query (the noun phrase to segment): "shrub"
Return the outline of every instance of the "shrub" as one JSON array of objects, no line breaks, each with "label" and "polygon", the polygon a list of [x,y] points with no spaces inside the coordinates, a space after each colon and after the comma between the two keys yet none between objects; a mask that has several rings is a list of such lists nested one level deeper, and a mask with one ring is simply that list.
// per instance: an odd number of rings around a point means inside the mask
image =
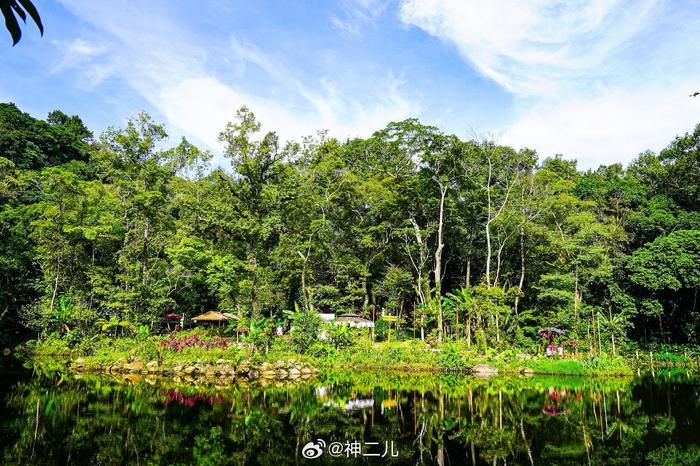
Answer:
[{"label": "shrub", "polygon": [[34,355],[49,356],[56,355],[54,356],[68,355],[72,353],[72,351],[67,341],[57,336],[49,336],[40,340],[31,340],[19,345],[16,349],[17,355],[22,359],[26,359]]},{"label": "shrub", "polygon": [[331,323],[327,327],[327,340],[337,349],[346,348],[352,346],[354,342],[351,331],[349,326],[345,324]]},{"label": "shrub", "polygon": [[291,332],[293,345],[295,350],[304,353],[308,352],[312,345],[318,341],[318,337],[321,324],[321,320],[317,313],[312,311],[302,311],[295,313],[293,320],[293,328]]},{"label": "shrub", "polygon": [[455,345],[446,345],[442,350],[439,357],[439,364],[442,369],[457,371],[467,369],[467,364],[463,356],[463,355]]},{"label": "shrub", "polygon": [[376,341],[383,341],[386,339],[388,327],[389,327],[389,323],[383,319],[378,319],[375,323],[374,332],[374,336]]}]

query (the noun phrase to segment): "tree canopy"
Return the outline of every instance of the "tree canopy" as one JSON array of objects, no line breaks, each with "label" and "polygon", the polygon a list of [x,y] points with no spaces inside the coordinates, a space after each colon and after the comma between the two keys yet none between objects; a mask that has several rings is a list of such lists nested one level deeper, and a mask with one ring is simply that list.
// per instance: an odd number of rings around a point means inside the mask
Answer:
[{"label": "tree canopy", "polygon": [[59,331],[60,323],[89,334],[99,319],[153,323],[169,312],[197,313],[215,308],[253,318],[281,316],[290,309],[341,313],[351,311],[373,319],[382,312],[397,316],[399,327],[415,330],[426,339],[463,338],[488,344],[535,341],[538,326],[568,328],[572,337],[593,345],[597,331],[609,331],[619,342],[626,338],[697,343],[700,229],[697,186],[700,128],[671,142],[660,154],[645,152],[627,167],[617,164],[580,172],[573,161],[557,157],[540,160],[535,150],[511,148],[486,139],[465,140],[413,119],[389,124],[369,137],[339,141],[323,132],[283,144],[274,131],[266,131],[248,108],[242,108],[219,135],[231,167],[210,167],[211,156],[184,139],[169,145],[166,128],[143,113],[95,138],[78,117],[54,111],[44,120],[35,119],[12,104],[0,104],[0,314],[4,328]]}]

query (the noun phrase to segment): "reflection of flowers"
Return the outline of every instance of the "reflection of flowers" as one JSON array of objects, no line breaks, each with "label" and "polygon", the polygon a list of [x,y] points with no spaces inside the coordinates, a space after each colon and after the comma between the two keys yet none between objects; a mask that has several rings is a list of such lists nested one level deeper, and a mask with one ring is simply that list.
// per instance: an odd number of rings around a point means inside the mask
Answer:
[{"label": "reflection of flowers", "polygon": [[332,390],[332,386],[330,385],[328,386],[321,386],[315,387],[315,390],[316,394],[319,398],[324,399],[328,398],[331,390]]},{"label": "reflection of flowers", "polygon": [[[568,399],[570,391],[567,389],[563,389],[558,392],[555,388],[550,386],[548,390],[548,393],[552,400],[551,402],[547,402],[545,406],[542,410],[542,414],[553,416],[571,414],[571,409],[568,405],[564,404]],[[576,393],[572,399],[576,402]]]},{"label": "reflection of flowers", "polygon": [[198,402],[204,402],[209,404],[212,406],[215,404],[221,404],[223,401],[221,394],[213,395],[209,395],[201,393],[197,393],[192,395],[186,395],[176,389],[164,389],[163,393],[166,397],[165,404],[167,405],[173,402],[188,407],[193,407]]}]

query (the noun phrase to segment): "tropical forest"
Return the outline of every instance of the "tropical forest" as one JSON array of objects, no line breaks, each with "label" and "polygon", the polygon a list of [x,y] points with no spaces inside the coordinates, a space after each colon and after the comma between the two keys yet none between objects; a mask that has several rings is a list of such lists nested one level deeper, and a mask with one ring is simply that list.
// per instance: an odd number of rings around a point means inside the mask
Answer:
[{"label": "tropical forest", "polygon": [[[420,340],[430,345],[461,342],[481,353],[514,349],[536,354],[542,341],[539,328],[564,328],[571,353],[612,356],[650,345],[697,344],[700,330],[700,166],[700,125],[693,133],[678,135],[661,153],[644,152],[630,166],[612,165],[581,173],[574,161],[559,157],[540,159],[533,149],[516,150],[486,138],[461,139],[415,120],[391,123],[368,138],[339,141],[321,131],[298,141],[281,142],[274,131],[264,131],[251,110],[242,107],[220,133],[229,166],[211,166],[211,155],[185,140],[169,142],[166,128],[143,113],[96,136],[79,119],[56,110],[40,121],[10,104],[0,106],[2,169],[2,344],[8,348],[27,338],[87,351],[103,337],[158,334],[167,313],[191,316],[212,310],[230,313],[264,333],[303,315],[354,313],[375,323],[374,340],[383,341],[392,326],[395,340]],[[302,339],[295,348],[303,352],[325,349]]]}]

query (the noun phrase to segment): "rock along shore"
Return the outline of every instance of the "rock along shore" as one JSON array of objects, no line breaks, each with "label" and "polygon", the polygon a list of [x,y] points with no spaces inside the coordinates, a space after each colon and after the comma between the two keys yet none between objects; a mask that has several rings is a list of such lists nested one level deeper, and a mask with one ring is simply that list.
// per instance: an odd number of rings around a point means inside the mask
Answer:
[{"label": "rock along shore", "polygon": [[315,376],[319,373],[318,369],[309,364],[292,359],[284,360],[279,360],[273,363],[267,362],[256,364],[246,360],[238,362],[222,359],[212,362],[203,362],[199,360],[193,362],[145,360],[133,358],[117,360],[107,364],[97,364],[84,358],[78,358],[69,363],[70,369],[75,372],[99,372],[111,374],[137,374],[176,377],[194,377],[221,381],[226,379],[231,381],[240,379],[251,380],[261,379],[274,380],[288,380],[307,379]]}]

